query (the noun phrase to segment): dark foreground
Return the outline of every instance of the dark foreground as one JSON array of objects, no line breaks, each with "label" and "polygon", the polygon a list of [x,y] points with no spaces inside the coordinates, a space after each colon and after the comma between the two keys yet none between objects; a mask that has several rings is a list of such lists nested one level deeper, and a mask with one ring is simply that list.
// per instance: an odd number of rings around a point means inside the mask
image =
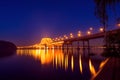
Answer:
[{"label": "dark foreground", "polygon": [[110,57],[108,61],[103,68],[94,79],[93,77],[93,80],[120,80],[120,58],[111,57],[111,59]]}]

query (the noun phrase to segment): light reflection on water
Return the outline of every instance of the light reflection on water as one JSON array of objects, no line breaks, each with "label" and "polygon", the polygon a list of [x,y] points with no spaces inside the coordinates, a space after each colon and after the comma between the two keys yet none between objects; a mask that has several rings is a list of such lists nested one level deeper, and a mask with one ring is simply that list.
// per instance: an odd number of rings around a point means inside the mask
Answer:
[{"label": "light reflection on water", "polygon": [[[100,59],[96,58],[96,59],[93,58],[88,56],[86,57],[82,56],[84,55],[80,53],[74,54],[72,54],[76,52],[71,53],[73,52],[71,50],[67,52],[64,52],[64,51],[60,49],[55,50],[53,49],[45,50],[41,49],[43,50],[37,49],[36,50],[30,49],[25,49],[21,50],[17,50],[17,55],[20,56],[24,55],[27,56],[32,56],[35,60],[39,60],[41,63],[41,65],[48,65],[52,64],[52,67],[56,69],[60,68],[65,70],[66,71],[70,69],[73,73],[74,71],[79,69],[79,74],[87,75],[84,73],[86,73],[85,70],[89,70],[87,71],[90,72],[91,79],[94,79],[102,69],[108,60],[109,59]],[[87,65],[88,65],[87,69],[85,69]]]}]

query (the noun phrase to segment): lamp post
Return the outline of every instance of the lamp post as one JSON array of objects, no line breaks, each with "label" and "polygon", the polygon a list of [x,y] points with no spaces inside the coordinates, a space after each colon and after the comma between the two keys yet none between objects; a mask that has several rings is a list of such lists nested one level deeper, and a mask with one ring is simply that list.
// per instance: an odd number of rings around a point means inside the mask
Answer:
[{"label": "lamp post", "polygon": [[81,35],[81,31],[78,31],[78,34],[77,34],[79,38]]},{"label": "lamp post", "polygon": [[94,29],[91,27],[88,29],[92,31]]},{"label": "lamp post", "polygon": [[116,21],[117,27],[119,27],[120,29],[120,16]]},{"label": "lamp post", "polygon": [[64,37],[65,39],[69,39],[68,38],[65,34]]},{"label": "lamp post", "polygon": [[102,27],[100,27],[99,30],[100,32],[104,32],[104,28]]},{"label": "lamp post", "polygon": [[73,34],[71,32],[70,34],[70,38],[73,38]]},{"label": "lamp post", "polygon": [[87,35],[90,35],[92,33],[89,31],[87,31]]},{"label": "lamp post", "polygon": [[119,27],[120,29],[120,23],[116,25]]}]

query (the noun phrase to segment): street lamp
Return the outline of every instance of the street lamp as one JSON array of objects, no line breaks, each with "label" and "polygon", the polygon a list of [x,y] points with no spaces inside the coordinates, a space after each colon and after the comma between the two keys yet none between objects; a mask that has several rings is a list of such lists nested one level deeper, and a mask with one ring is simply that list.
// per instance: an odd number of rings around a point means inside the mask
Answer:
[{"label": "street lamp", "polygon": [[64,40],[64,38],[61,38],[61,40]]},{"label": "street lamp", "polygon": [[58,38],[56,36],[55,41],[58,41]]},{"label": "street lamp", "polygon": [[104,32],[104,28],[102,27],[100,28],[99,29],[100,32]]},{"label": "street lamp", "polygon": [[120,23],[119,23],[117,25],[120,29]]},{"label": "street lamp", "polygon": [[77,34],[79,38],[81,35],[81,31],[78,31],[78,34]]},{"label": "street lamp", "polygon": [[67,35],[65,38],[66,39],[68,39]]},{"label": "street lamp", "polygon": [[117,25],[120,29],[120,17],[119,17],[116,22],[117,22]]},{"label": "street lamp", "polygon": [[92,33],[89,31],[87,31],[87,34],[90,35]]},{"label": "street lamp", "polygon": [[58,41],[60,41],[60,38],[58,38]]},{"label": "street lamp", "polygon": [[65,34],[64,37],[65,39],[69,39],[68,38]]},{"label": "street lamp", "polygon": [[88,29],[92,31],[94,29],[91,27]]},{"label": "street lamp", "polygon": [[73,38],[73,34],[71,32],[70,34],[70,38]]}]

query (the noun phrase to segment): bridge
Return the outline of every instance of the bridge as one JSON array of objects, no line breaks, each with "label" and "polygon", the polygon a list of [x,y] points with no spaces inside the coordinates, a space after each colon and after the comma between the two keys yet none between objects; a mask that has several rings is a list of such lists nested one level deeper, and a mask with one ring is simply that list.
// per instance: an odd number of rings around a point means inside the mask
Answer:
[{"label": "bridge", "polygon": [[[87,46],[89,50],[90,45],[89,41],[92,39],[104,38],[106,34],[107,36],[109,34],[110,35],[114,35],[118,32],[120,32],[120,29],[117,29],[104,32],[103,27],[102,29],[101,27],[100,32],[92,34],[89,30],[87,33],[87,35],[82,36],[80,31],[79,30],[77,35],[79,36],[76,37],[75,38],[71,32],[69,37],[65,35],[62,37],[53,39],[49,38],[43,38],[40,43],[34,45],[22,47],[17,47],[20,48],[38,48],[42,49],[47,48],[64,48],[66,46],[67,48],[70,44],[72,46],[73,41],[74,42],[77,42],[78,44],[78,48],[79,46],[79,42],[83,42],[83,47],[85,47],[85,42],[87,42]],[[90,30],[92,30],[91,28]]]}]

